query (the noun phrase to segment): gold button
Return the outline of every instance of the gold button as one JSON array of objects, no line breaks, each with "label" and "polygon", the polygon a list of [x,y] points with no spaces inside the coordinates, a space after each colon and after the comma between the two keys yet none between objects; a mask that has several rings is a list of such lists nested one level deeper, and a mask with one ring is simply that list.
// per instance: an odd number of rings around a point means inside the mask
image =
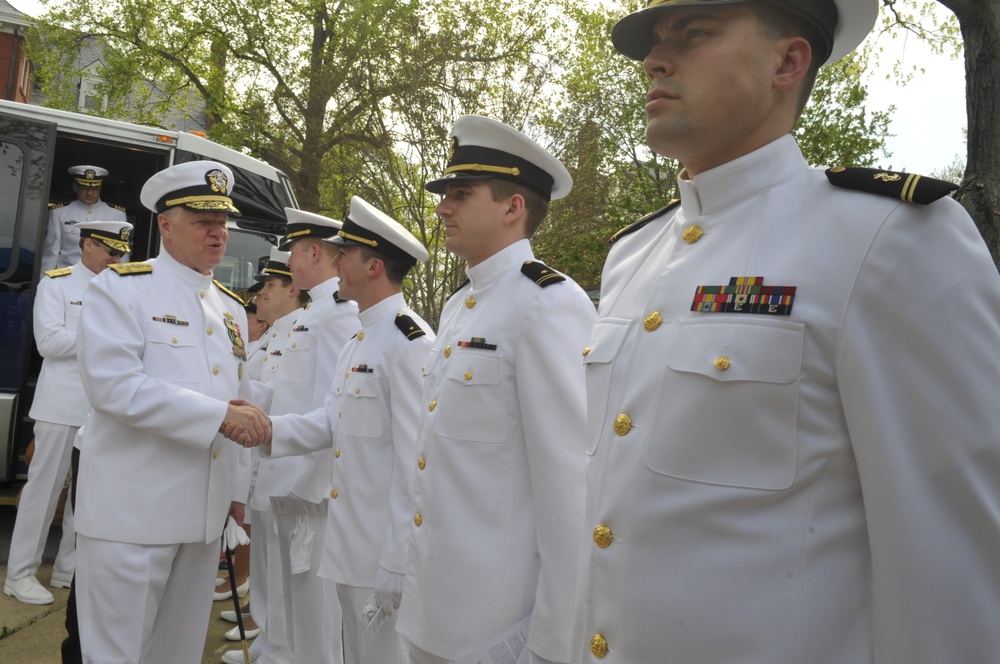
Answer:
[{"label": "gold button", "polygon": [[342,418],[342,408],[338,413],[338,418]]},{"label": "gold button", "polygon": [[336,499],[337,498],[339,494],[337,490],[335,489],[333,489],[330,494],[330,495],[332,499]]},{"label": "gold button", "polygon": [[205,291],[204,290],[200,290],[199,293],[200,298],[203,299],[204,299],[205,295]]},{"label": "gold button", "polygon": [[346,372],[345,375],[345,379],[350,377],[350,372]]},{"label": "gold button", "polygon": [[175,344],[179,341],[178,340],[176,337],[172,337],[171,342]]},{"label": "gold button", "polygon": [[704,232],[700,226],[694,225],[685,229],[682,235],[683,240],[687,243],[695,243],[701,238]]},{"label": "gold button", "polygon": [[210,327],[209,326],[206,330],[207,335],[211,336],[213,333],[213,329]]},{"label": "gold button", "polygon": [[424,457],[420,457],[418,460],[418,467],[420,470],[424,470],[426,466],[426,461]]},{"label": "gold button", "polygon": [[467,382],[471,380],[473,376],[473,372],[467,372],[464,374],[464,378]]},{"label": "gold button", "polygon": [[213,451],[212,457],[214,458],[212,459],[217,459],[219,455],[219,453],[216,449],[216,451]]},{"label": "gold button", "polygon": [[656,330],[662,324],[662,315],[658,312],[654,311],[645,318],[643,325],[645,330],[651,332]]},{"label": "gold button", "polygon": [[213,375],[218,375],[219,371],[219,369],[217,366],[213,366],[215,367],[212,367],[212,371]]},{"label": "gold button", "polygon": [[622,436],[626,435],[631,430],[631,418],[626,414],[619,414],[614,421],[614,430],[617,435]]},{"label": "gold button", "polygon": [[591,349],[591,347],[585,347],[582,352],[582,356],[586,356],[590,353]]},{"label": "gold button", "polygon": [[336,449],[334,454],[335,456],[335,458],[340,458],[341,454],[341,450],[339,449],[340,448]]},{"label": "gold button", "polygon": [[414,519],[414,523],[417,527],[421,526],[422,522],[422,516],[419,512],[415,514]]},{"label": "gold button", "polygon": [[590,650],[595,657],[600,659],[606,656],[607,652],[607,642],[604,636],[597,632],[590,640]]},{"label": "gold button", "polygon": [[473,308],[475,306],[476,302],[475,298],[472,296],[468,296],[465,301],[465,306],[469,309]]},{"label": "gold button", "polygon": [[432,400],[429,405],[428,410],[429,408],[429,412],[433,412],[435,410],[437,402],[436,400]]},{"label": "gold button", "polygon": [[714,365],[717,370],[724,371],[730,368],[731,364],[731,359],[725,356],[720,356],[714,360]]},{"label": "gold button", "polygon": [[293,343],[291,347],[294,349],[297,348],[297,344],[295,343]]},{"label": "gold button", "polygon": [[612,543],[612,531],[606,525],[599,525],[594,528],[593,535],[594,542],[601,548],[606,548]]},{"label": "gold button", "polygon": [[356,388],[355,390],[355,394],[358,395],[360,394],[360,388]]},{"label": "gold button", "polygon": [[359,341],[363,340],[365,336],[363,331],[359,332],[358,331],[357,337],[358,341]]},{"label": "gold button", "polygon": [[447,345],[445,348],[443,353],[445,358],[446,358],[450,357],[451,353],[451,346]]}]

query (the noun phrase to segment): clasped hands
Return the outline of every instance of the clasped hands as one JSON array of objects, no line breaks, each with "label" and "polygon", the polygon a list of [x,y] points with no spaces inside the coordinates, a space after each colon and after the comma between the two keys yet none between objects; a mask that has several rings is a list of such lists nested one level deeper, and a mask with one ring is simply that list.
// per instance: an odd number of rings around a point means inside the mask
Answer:
[{"label": "clasped hands", "polygon": [[267,414],[258,407],[241,399],[237,399],[229,402],[225,418],[219,430],[225,437],[244,447],[256,447],[270,442],[272,434],[271,422]]}]

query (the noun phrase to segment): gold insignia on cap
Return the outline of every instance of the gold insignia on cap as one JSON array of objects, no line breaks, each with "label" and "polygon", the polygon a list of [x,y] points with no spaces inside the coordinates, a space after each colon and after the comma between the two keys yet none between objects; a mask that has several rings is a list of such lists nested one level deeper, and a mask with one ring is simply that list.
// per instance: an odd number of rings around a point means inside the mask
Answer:
[{"label": "gold insignia on cap", "polygon": [[227,193],[228,189],[228,179],[225,173],[218,169],[207,172],[205,178],[211,189],[219,193]]},{"label": "gold insignia on cap", "polygon": [[897,181],[901,179],[901,175],[894,173],[881,172],[873,176],[875,180],[881,180],[885,182],[892,182]]},{"label": "gold insignia on cap", "polygon": [[97,177],[96,172],[95,170],[91,169],[86,169],[84,173],[84,177],[87,179],[94,179]]},{"label": "gold insignia on cap", "polygon": [[455,136],[453,136],[451,146],[447,158],[447,162],[449,163],[453,161],[456,149],[458,146],[458,138]]}]

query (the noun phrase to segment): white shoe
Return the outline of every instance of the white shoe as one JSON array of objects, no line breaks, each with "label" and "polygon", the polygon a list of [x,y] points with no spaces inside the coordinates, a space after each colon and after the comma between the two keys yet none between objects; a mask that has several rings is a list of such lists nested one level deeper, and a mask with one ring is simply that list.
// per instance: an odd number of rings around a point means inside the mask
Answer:
[{"label": "white shoe", "polygon": [[[220,618],[225,621],[233,623],[237,623],[236,612],[235,610],[227,610],[220,612]],[[242,618],[244,622],[251,618],[251,614],[248,612],[242,612]]]},{"label": "white shoe", "polygon": [[[238,625],[225,633],[225,639],[229,641],[241,641],[239,631],[239,627]],[[252,639],[259,635],[261,629],[257,628],[245,629],[245,638],[248,640]]]},{"label": "white shoe", "polygon": [[[221,661],[225,664],[245,664],[245,659],[242,650],[230,650],[222,655]],[[250,655],[250,660],[251,664],[255,664],[259,658],[252,653]]]},{"label": "white shoe", "polygon": [[4,594],[13,597],[22,603],[34,605],[44,605],[54,603],[54,596],[40,584],[33,574],[28,576],[15,580],[10,578],[6,578],[4,584]]},{"label": "white shoe", "polygon": [[61,588],[70,589],[74,575],[73,573],[60,572],[54,569],[53,569],[50,581],[50,586],[54,588]]},{"label": "white shoe", "polygon": [[[217,590],[214,594],[214,601],[223,601],[232,597],[232,592],[228,583],[228,581],[225,586],[225,590],[221,592]],[[237,594],[241,599],[247,595],[249,588],[249,577],[245,582],[237,587]]]}]

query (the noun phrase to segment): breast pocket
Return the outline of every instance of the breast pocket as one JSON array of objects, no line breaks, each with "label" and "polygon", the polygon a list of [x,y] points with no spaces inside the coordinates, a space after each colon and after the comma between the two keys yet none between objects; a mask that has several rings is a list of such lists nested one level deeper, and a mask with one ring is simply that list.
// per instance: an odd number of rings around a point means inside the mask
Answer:
[{"label": "breast pocket", "polygon": [[585,370],[587,389],[588,418],[591,424],[589,428],[592,433],[588,441],[588,454],[595,454],[599,444],[601,427],[592,425],[596,422],[607,422],[611,395],[613,361],[621,348],[628,332],[631,321],[626,319],[602,318],[595,323],[588,345],[584,350],[582,360]]},{"label": "breast pocket", "polygon": [[143,358],[144,371],[147,375],[173,383],[199,383],[200,350],[195,334],[190,327],[152,322],[146,326],[146,343]]},{"label": "breast pocket", "polygon": [[460,352],[454,354],[448,361],[443,382],[437,400],[436,408],[442,409],[435,419],[435,430],[443,437],[464,441],[496,444],[505,442],[507,438],[507,407],[503,382],[503,371],[502,356],[494,354],[488,356],[469,352]]},{"label": "breast pocket", "polygon": [[751,321],[740,323],[694,319],[682,321],[669,353],[668,366],[646,447],[645,462],[652,471],[679,478],[723,485],[772,490],[787,488],[794,481],[797,456],[797,414],[805,326],[790,322]]},{"label": "breast pocket", "polygon": [[382,436],[382,420],[381,391],[378,379],[366,374],[353,373],[347,379],[341,404],[343,413],[339,426],[345,434],[357,437],[368,438],[377,438]]},{"label": "breast pocket", "polygon": [[313,375],[314,349],[314,340],[309,332],[293,332],[290,336],[280,358],[280,375],[282,380],[298,383],[311,382]]}]

